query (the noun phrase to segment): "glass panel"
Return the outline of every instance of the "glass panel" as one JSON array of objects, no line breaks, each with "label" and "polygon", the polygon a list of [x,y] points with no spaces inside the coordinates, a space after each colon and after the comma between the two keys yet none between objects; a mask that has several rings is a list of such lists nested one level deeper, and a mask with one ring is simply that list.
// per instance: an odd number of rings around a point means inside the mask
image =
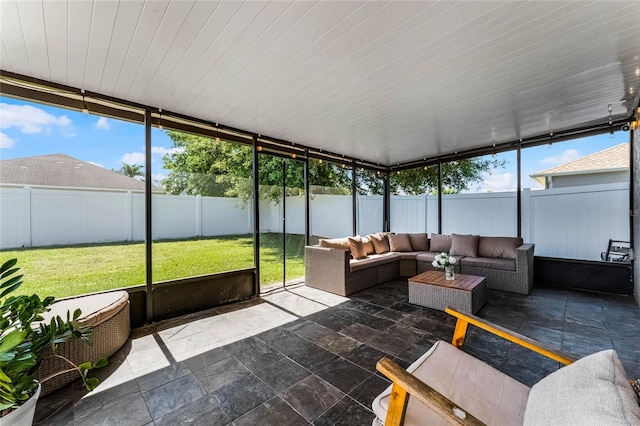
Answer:
[{"label": "glass panel", "polygon": [[0,96],[2,129],[0,172],[0,234],[1,262],[16,257],[26,278],[19,293],[61,297],[145,284],[145,224],[143,168],[145,156],[139,147],[144,146],[144,127],[136,124]]},{"label": "glass panel", "polygon": [[523,239],[535,243],[535,256],[541,256],[587,260],[601,260],[601,253],[606,251],[609,240],[630,241],[629,221],[630,210],[629,201],[629,132],[617,132],[612,135],[606,134],[530,148],[522,149],[522,223]]},{"label": "glass panel", "polygon": [[517,236],[517,199],[516,195],[517,181],[517,151],[512,151],[455,161],[443,164],[443,183],[442,230],[444,234],[470,234],[486,236]]},{"label": "glass panel", "polygon": [[262,290],[274,285],[282,285],[286,282],[302,281],[304,274],[305,218],[304,173],[304,162],[267,154],[259,154],[259,164],[260,226],[260,260],[261,284]]},{"label": "glass panel", "polygon": [[398,233],[437,233],[438,225],[438,199],[437,195],[438,173],[437,165],[427,166],[395,172],[390,174],[391,206],[391,231]]},{"label": "glass panel", "polygon": [[352,175],[352,168],[331,162],[309,159],[310,201],[310,226],[311,244],[317,244],[318,238],[331,238],[348,236],[353,234],[353,224]]},{"label": "glass panel", "polygon": [[384,181],[381,174],[363,168],[356,170],[356,181],[358,194],[357,201],[357,234],[365,236],[371,233],[379,232],[383,231],[384,209]]},{"label": "glass panel", "polygon": [[275,284],[280,285],[284,282],[284,255],[283,222],[284,215],[283,174],[284,160],[280,157],[260,153],[258,160],[259,168],[259,196],[260,202],[259,206],[260,236],[260,281],[262,290]]},{"label": "glass panel", "polygon": [[305,268],[304,266],[305,254],[305,204],[304,183],[304,163],[298,160],[286,159],[284,163],[285,167],[286,194],[285,203],[285,278],[286,284],[304,281]]},{"label": "glass panel", "polygon": [[158,282],[253,267],[253,211],[252,206],[253,192],[251,163],[252,153],[251,146],[173,131],[152,129],[153,178],[155,187],[152,196],[153,220],[152,224],[153,244],[153,281]]}]

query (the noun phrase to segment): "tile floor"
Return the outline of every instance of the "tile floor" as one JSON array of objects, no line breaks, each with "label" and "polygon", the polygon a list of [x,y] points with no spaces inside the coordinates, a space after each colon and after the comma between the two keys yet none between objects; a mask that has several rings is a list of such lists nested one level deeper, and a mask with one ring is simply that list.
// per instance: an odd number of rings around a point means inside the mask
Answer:
[{"label": "tile floor", "polygon": [[[386,355],[405,367],[426,351],[438,339],[451,340],[454,320],[441,312],[408,304],[406,280],[398,280],[375,287],[346,298],[301,286],[294,287],[253,300],[198,313],[135,330],[126,346],[111,358],[108,366],[96,373],[103,383],[89,395],[76,382],[39,401],[36,416],[37,425],[254,425],[370,425],[373,418],[370,408],[373,398],[390,383],[374,370],[376,361]],[[569,290],[536,287],[529,297],[490,291],[487,303],[477,315],[573,354],[583,356],[605,348],[616,348],[630,377],[640,377],[640,309],[632,297],[604,295]],[[471,327],[464,349],[529,386],[559,367],[556,363]]]}]

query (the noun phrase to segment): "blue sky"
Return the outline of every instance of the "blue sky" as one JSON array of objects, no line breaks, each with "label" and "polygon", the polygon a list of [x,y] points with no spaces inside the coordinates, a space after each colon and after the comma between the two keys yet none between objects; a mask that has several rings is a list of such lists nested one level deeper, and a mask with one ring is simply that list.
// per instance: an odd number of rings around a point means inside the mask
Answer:
[{"label": "blue sky", "polygon": [[[110,169],[119,169],[123,162],[130,164],[144,164],[144,127],[141,125],[5,97],[0,97],[0,159],[9,159],[48,154],[62,153]],[[616,132],[613,139],[607,134],[544,146],[526,149],[522,152],[523,188],[536,188],[540,185],[531,179],[529,175],[624,142],[628,142],[629,132]],[[516,186],[516,152],[501,153],[496,158],[506,160],[508,164],[504,169],[497,169],[490,175],[486,175],[484,182],[473,185],[469,192],[477,192],[514,190]],[[172,148],[172,142],[162,130],[154,128],[152,132],[152,172],[155,183],[168,174],[162,167],[162,156]]]}]

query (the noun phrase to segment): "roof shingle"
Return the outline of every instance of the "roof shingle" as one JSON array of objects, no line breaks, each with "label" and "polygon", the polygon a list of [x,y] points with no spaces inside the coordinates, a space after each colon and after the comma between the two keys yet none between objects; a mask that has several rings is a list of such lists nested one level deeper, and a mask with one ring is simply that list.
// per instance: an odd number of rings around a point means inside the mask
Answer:
[{"label": "roof shingle", "polygon": [[[62,154],[47,155],[5,160],[0,161],[0,183],[30,186],[45,186],[110,190],[145,191],[145,183],[117,172],[108,170],[84,161]],[[163,192],[162,188],[153,186],[153,192]]]}]

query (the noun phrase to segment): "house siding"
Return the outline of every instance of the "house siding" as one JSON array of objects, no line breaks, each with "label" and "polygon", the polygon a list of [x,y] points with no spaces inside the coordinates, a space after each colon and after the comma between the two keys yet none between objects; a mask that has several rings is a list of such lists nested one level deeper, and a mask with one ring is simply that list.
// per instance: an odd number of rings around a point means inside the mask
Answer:
[{"label": "house siding", "polygon": [[582,186],[623,182],[629,182],[629,171],[621,171],[617,172],[611,172],[569,175],[559,176],[553,176],[551,179],[552,184],[551,185],[552,188],[561,188]]}]

